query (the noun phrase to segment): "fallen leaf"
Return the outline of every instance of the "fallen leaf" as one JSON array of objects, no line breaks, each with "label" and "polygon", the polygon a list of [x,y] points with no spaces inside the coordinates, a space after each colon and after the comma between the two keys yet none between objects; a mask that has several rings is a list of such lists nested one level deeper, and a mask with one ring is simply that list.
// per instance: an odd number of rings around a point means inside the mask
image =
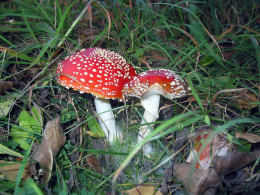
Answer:
[{"label": "fallen leaf", "polygon": [[139,186],[129,190],[123,191],[122,192],[123,194],[132,195],[150,195],[154,194],[157,195],[161,195],[163,194],[159,191],[155,191],[156,189],[156,188],[152,186],[147,186],[141,185]]},{"label": "fallen leaf", "polygon": [[[15,180],[19,171],[20,166],[21,164],[17,162],[10,162],[2,160],[0,160],[0,178],[2,179],[6,179]],[[29,177],[30,175],[27,168],[26,167],[24,173],[23,171],[22,179],[25,179]]]},{"label": "fallen leaf", "polygon": [[192,169],[192,164],[189,164],[183,163],[181,164],[175,164],[173,168],[173,176],[183,183],[184,186],[187,191],[191,194],[195,195],[204,194],[206,191],[212,189],[210,188],[215,188],[219,185],[221,180],[220,179],[217,173],[214,168],[204,169]]},{"label": "fallen leaf", "polygon": [[239,107],[243,109],[250,110],[258,105],[255,103],[259,101],[257,96],[251,92],[249,91],[244,91],[237,95],[239,96],[232,97],[232,100],[236,102],[238,106]]},{"label": "fallen leaf", "polygon": [[235,51],[225,51],[223,52],[222,53],[222,54],[224,58],[224,59],[228,60],[231,56],[235,54]]},{"label": "fallen leaf", "polygon": [[239,138],[244,139],[252,143],[259,143],[260,141],[260,136],[255,134],[246,133],[236,132],[235,135],[236,138]]},{"label": "fallen leaf", "polygon": [[218,92],[213,96],[212,101],[213,103],[219,95],[219,94],[224,93],[225,93],[225,96],[230,97],[231,101],[235,102],[239,108],[246,109],[246,110],[250,110],[258,105],[257,103],[259,100],[256,94],[255,94],[251,92],[245,88],[239,88],[235,89],[225,89]]},{"label": "fallen leaf", "polygon": [[[30,165],[31,169],[35,169],[38,174],[36,174],[42,177],[40,178],[37,177],[38,181],[39,179],[43,184],[47,184],[50,178],[53,165],[53,161],[56,156],[61,148],[64,144],[66,140],[66,138],[61,128],[60,121],[59,117],[54,119],[50,121],[48,121],[45,127],[42,140],[41,142],[34,151],[31,156],[32,159],[36,161],[36,162],[32,163]],[[40,165],[41,169],[39,171],[37,168],[36,164],[37,161]]]},{"label": "fallen leaf", "polygon": [[[29,163],[31,164],[29,166],[33,169],[37,170],[37,174],[34,175],[34,179],[39,180],[43,183],[46,184],[47,184],[50,178],[53,165],[53,154],[50,146],[45,138],[46,137],[43,137],[42,141],[39,145],[35,151],[32,155],[31,158],[37,162]],[[36,163],[39,163],[40,165],[40,169],[37,169],[37,167]],[[39,178],[39,176],[42,176],[42,178]],[[38,174],[39,172],[40,174],[40,175]]]},{"label": "fallen leaf", "polygon": [[53,157],[57,157],[56,156],[61,148],[64,144],[66,140],[66,138],[62,130],[60,123],[60,119],[58,118],[48,121],[45,127],[44,133],[43,135],[46,140],[50,146],[51,149],[53,154]]},{"label": "fallen leaf", "polygon": [[152,50],[148,52],[148,56],[153,59],[158,60],[167,60],[167,58],[166,57],[162,55],[162,53],[157,50]]},{"label": "fallen leaf", "polygon": [[99,162],[93,154],[91,155],[90,155],[86,157],[86,161],[89,167],[96,171],[96,172],[101,173],[102,173],[102,168]]},{"label": "fallen leaf", "polygon": [[9,81],[6,81],[0,80],[0,92],[2,92],[9,89],[13,87],[13,83]]},{"label": "fallen leaf", "polygon": [[256,160],[260,157],[260,151],[248,152],[241,152],[233,151],[229,151],[224,155],[216,155],[213,160],[213,164],[215,169],[220,175],[224,175],[230,173],[239,169]]}]

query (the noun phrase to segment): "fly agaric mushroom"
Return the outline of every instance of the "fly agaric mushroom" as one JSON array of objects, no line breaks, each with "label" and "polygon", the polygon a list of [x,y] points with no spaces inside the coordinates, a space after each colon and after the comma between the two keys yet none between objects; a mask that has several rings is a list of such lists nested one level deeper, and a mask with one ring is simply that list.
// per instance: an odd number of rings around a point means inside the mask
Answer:
[{"label": "fly agaric mushroom", "polygon": [[212,132],[209,130],[205,130],[200,132],[192,138],[193,147],[190,152],[188,157],[187,158],[187,162],[190,163],[196,162],[195,167],[198,169],[208,169],[211,165],[214,158],[218,156],[220,157],[224,157],[229,155],[228,151],[233,151],[234,153],[234,149],[232,145],[227,139],[225,135],[220,133],[212,136],[211,135]]},{"label": "fly agaric mushroom", "polygon": [[[159,111],[160,95],[161,95],[169,99],[173,99],[183,97],[186,93],[186,87],[185,83],[177,74],[172,71],[164,69],[157,69],[155,70],[149,70],[140,74],[141,75],[137,76],[124,86],[122,90],[123,96],[132,96],[140,98],[141,103],[145,110],[143,116],[141,124],[149,123],[153,122],[157,120],[159,116],[158,109]],[[138,136],[138,142],[142,141],[144,137],[148,135],[153,127],[153,125],[147,126],[149,125],[141,125]],[[143,154],[149,157],[152,152],[152,145],[148,143],[143,146]]]},{"label": "fly agaric mushroom", "polygon": [[99,116],[99,123],[110,143],[114,143],[115,139],[120,137],[119,131],[116,126],[114,117],[109,99],[122,99],[122,93],[121,91],[125,83],[129,82],[136,74],[135,70],[122,56],[115,52],[99,48],[90,48],[88,49],[84,49],[68,57],[58,65],[57,72],[58,77],[57,79],[58,83],[67,88],[72,88],[82,93],[90,93],[95,96],[94,100],[96,111]]},{"label": "fly agaric mushroom", "polygon": [[187,162],[189,163],[195,159],[196,155],[198,155],[200,151],[201,152],[199,156],[198,157],[198,162],[196,162],[196,168],[201,168],[206,169],[210,166],[211,160],[211,144],[209,143],[205,146],[204,150],[201,151],[203,144],[204,141],[205,143],[207,139],[209,135],[210,134],[202,134],[197,136],[196,136],[193,141],[194,141],[194,147],[190,152],[189,157],[188,155]]}]

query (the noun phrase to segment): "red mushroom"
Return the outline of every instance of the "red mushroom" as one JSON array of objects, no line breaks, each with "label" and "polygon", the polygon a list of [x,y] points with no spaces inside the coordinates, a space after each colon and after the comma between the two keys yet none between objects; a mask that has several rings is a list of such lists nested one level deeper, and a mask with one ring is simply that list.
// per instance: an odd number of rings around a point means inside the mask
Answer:
[{"label": "red mushroom", "polygon": [[120,55],[114,52],[105,49],[97,48],[90,48],[88,49],[84,49],[68,57],[58,65],[57,72],[58,77],[57,79],[58,83],[67,88],[72,88],[82,93],[92,93],[95,97],[95,105],[97,113],[100,116],[99,119],[100,124],[110,143],[111,143],[117,138],[119,138],[120,134],[118,129],[116,129],[115,121],[111,106],[109,99],[122,99],[122,93],[121,91],[125,83],[129,82],[136,74],[135,69]]},{"label": "red mushroom", "polygon": [[224,134],[219,133],[215,135],[210,134],[214,133],[209,130],[203,130],[205,131],[198,132],[198,134],[193,137],[192,140],[193,146],[187,158],[187,162],[190,163],[196,163],[195,166],[198,169],[202,169],[207,170],[212,164],[213,159],[216,157],[222,157],[227,156],[230,154],[227,152],[234,150],[232,143],[229,142]]},{"label": "red mushroom", "polygon": [[[154,70],[149,70],[140,74],[140,75],[136,77],[124,86],[122,92],[124,96],[132,96],[140,98],[141,103],[145,110],[143,116],[141,124],[150,123],[156,121],[159,116],[158,110],[159,110],[160,95],[170,99],[178,98],[184,96],[186,93],[186,87],[185,83],[177,74],[172,71],[164,69],[158,69]],[[143,125],[140,129],[138,137],[138,142],[141,142],[145,136],[149,134],[153,126]],[[151,144],[147,143],[143,148],[144,155],[148,156],[152,153],[152,149]]]},{"label": "red mushroom", "polygon": [[188,155],[187,162],[189,163],[195,159],[196,159],[196,155],[200,154],[198,157],[198,161],[196,164],[196,168],[201,168],[206,169],[210,166],[211,160],[211,144],[209,143],[205,146],[204,150],[201,151],[203,144],[204,143],[205,143],[208,138],[209,134],[203,134],[196,136],[193,141],[194,141],[194,147],[190,152],[189,157]]}]

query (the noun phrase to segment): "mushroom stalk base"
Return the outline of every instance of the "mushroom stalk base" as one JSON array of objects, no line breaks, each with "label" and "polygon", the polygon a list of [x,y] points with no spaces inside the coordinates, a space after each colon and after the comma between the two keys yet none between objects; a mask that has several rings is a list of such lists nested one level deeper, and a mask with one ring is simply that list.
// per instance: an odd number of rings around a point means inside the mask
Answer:
[{"label": "mushroom stalk base", "polygon": [[116,124],[114,116],[111,105],[109,100],[106,99],[96,98],[94,100],[96,111],[99,116],[99,121],[100,125],[104,132],[110,143],[114,143],[115,140],[120,138],[121,135],[119,131],[116,127]]},{"label": "mushroom stalk base", "polygon": [[[158,109],[159,111],[160,95],[154,94],[156,95],[150,95],[146,97],[141,100],[141,103],[145,110],[143,116],[142,123],[141,121],[142,126],[140,127],[138,137],[138,143],[139,143],[153,130],[154,126],[153,124],[147,125],[143,125],[144,124],[153,122],[157,120],[159,116]],[[143,146],[143,154],[148,157],[153,153],[153,151],[151,143],[148,143]]]}]

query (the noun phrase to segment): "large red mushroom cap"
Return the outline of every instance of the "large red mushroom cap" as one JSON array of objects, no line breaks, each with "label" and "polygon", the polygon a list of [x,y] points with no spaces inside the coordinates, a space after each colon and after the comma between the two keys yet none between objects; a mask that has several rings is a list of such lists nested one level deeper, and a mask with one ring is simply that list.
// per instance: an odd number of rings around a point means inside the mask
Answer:
[{"label": "large red mushroom cap", "polygon": [[124,96],[132,96],[140,98],[143,98],[150,95],[157,94],[162,95],[167,98],[172,99],[181,97],[185,95],[186,93],[186,84],[183,79],[179,77],[176,73],[170,70],[162,69],[157,69],[155,70],[149,70],[145,72],[144,72],[137,76],[123,87],[122,92]]},{"label": "large red mushroom cap", "polygon": [[135,69],[120,55],[115,52],[109,50],[98,48],[90,48],[88,49],[84,49],[68,57],[58,65],[57,72],[58,77],[57,80],[60,84],[67,88],[72,88],[81,92],[82,93],[90,93],[98,97],[108,99],[122,99],[122,93],[121,91],[124,85],[132,79],[136,74]]}]

